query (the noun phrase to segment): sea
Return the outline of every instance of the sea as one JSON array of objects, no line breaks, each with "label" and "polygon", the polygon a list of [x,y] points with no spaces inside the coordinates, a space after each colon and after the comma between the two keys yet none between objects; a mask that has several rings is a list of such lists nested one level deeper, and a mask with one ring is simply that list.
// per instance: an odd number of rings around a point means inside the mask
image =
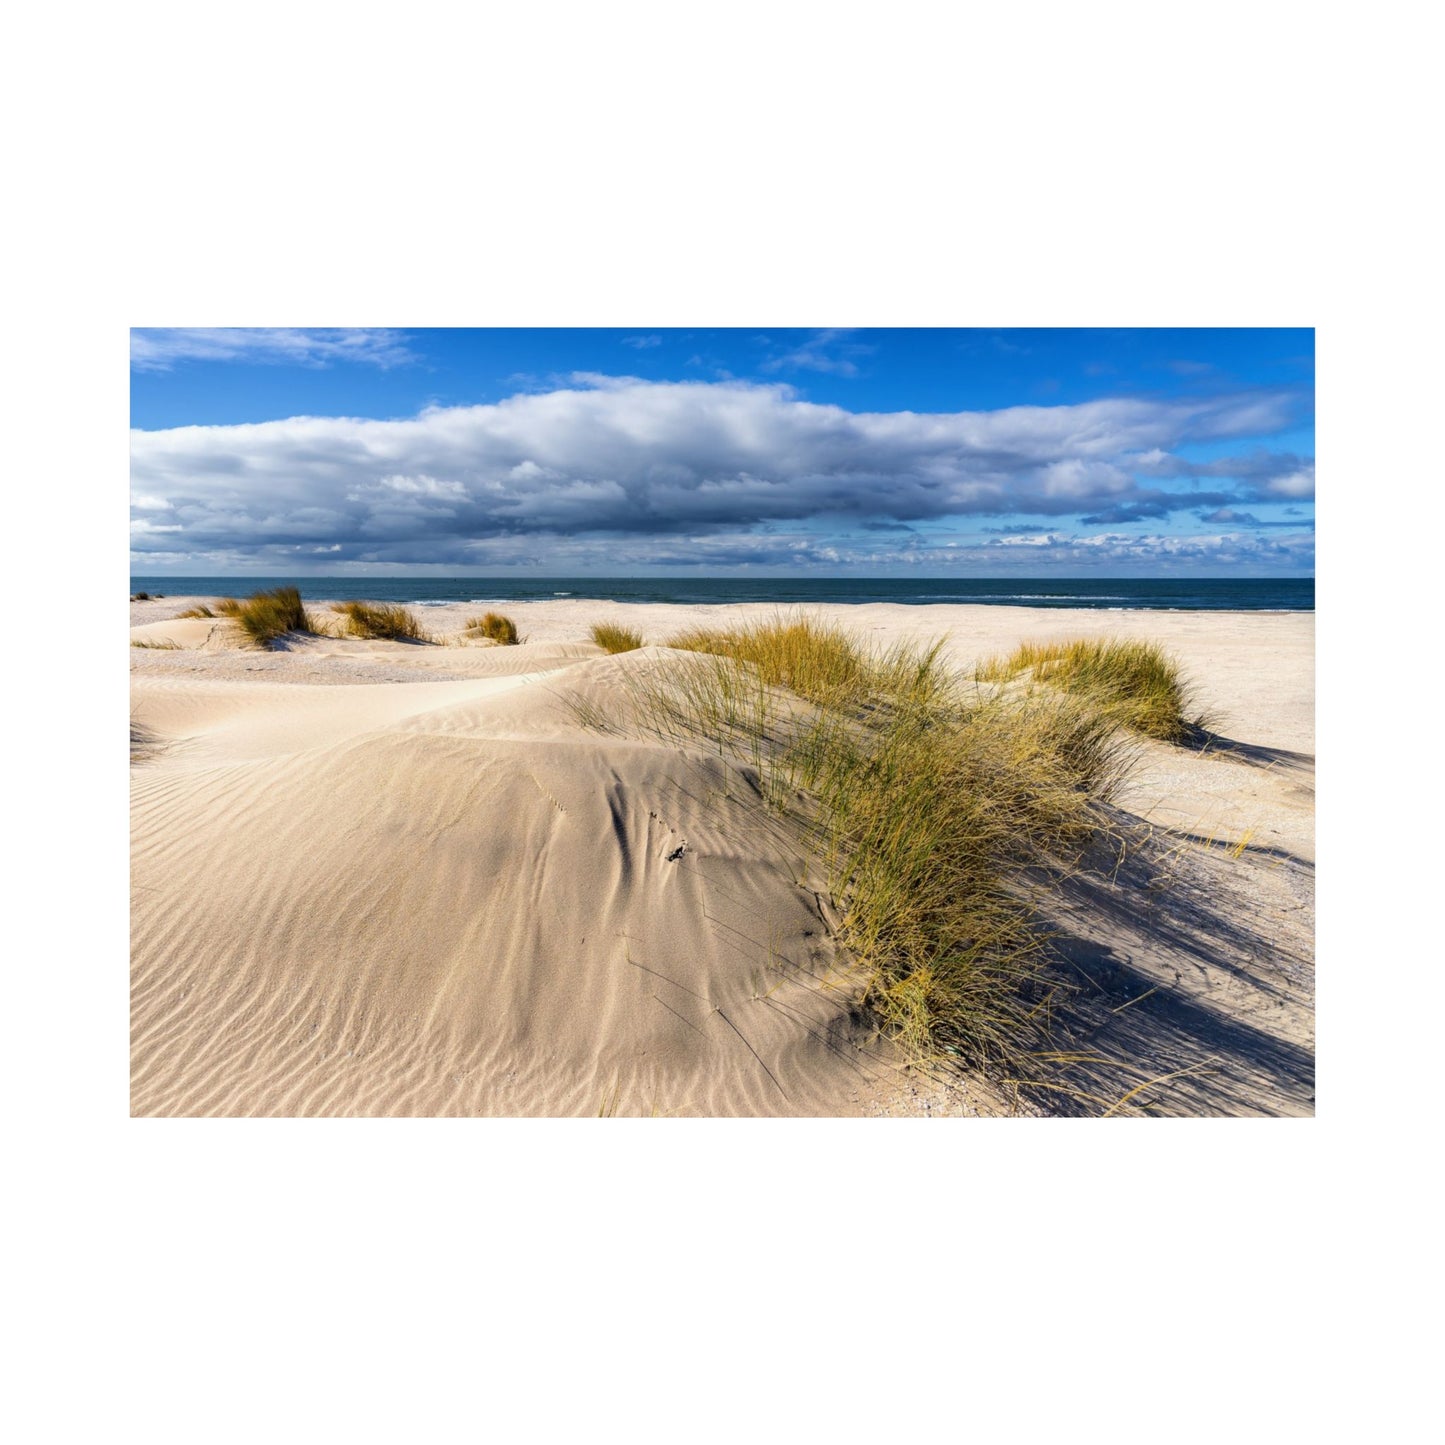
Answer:
[{"label": "sea", "polygon": [[786,605],[828,603],[972,604],[1066,609],[1252,611],[1283,612],[1314,611],[1314,578],[1243,579],[1119,578],[1062,579],[850,578],[637,578],[559,577],[554,578],[271,576],[132,576],[131,590],[165,595],[240,596],[281,586],[297,586],[305,600],[353,598],[415,606],[545,601],[574,597],[620,603],[720,604],[746,602]]}]

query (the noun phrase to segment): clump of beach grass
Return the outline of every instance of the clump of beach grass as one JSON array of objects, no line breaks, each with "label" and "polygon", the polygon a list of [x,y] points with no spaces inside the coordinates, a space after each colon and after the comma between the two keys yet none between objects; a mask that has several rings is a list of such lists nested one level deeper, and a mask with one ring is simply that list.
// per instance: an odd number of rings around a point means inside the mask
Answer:
[{"label": "clump of beach grass", "polygon": [[488,612],[481,616],[468,619],[465,625],[465,634],[470,638],[480,638],[489,640],[500,645],[518,645],[521,641],[514,621],[505,615],[493,612]]},{"label": "clump of beach grass", "polygon": [[198,604],[197,606],[187,609],[176,615],[180,619],[206,619],[213,618],[217,615],[207,604]]},{"label": "clump of beach grass", "polygon": [[415,612],[403,606],[366,603],[357,599],[334,604],[332,610],[344,618],[344,628],[347,634],[359,638],[431,642],[435,639],[424,627]]},{"label": "clump of beach grass", "polygon": [[976,676],[983,681],[1006,682],[1028,674],[1032,680],[1086,699],[1120,723],[1152,738],[1173,742],[1184,742],[1202,726],[1203,718],[1187,719],[1192,700],[1178,663],[1156,642],[1121,639],[1080,639],[1049,643],[1024,643],[1008,656],[990,659],[979,666]]},{"label": "clump of beach grass", "polygon": [[[780,618],[732,629],[689,632],[670,644],[700,654],[628,679],[624,726],[681,744],[702,745],[755,770],[765,801],[797,824],[839,910],[838,938],[866,970],[863,1000],[904,1048],[919,1059],[947,1054],[980,1061],[1017,1058],[1038,1006],[1031,993],[1050,958],[1028,887],[1051,870],[1069,869],[1105,822],[1102,806],[1122,778],[1127,757],[1112,717],[1085,699],[1055,692],[1024,693],[979,689],[941,661],[941,645],[868,648],[838,629],[805,617]],[[579,705],[581,720],[606,729],[619,721]]]},{"label": "clump of beach grass", "polygon": [[153,650],[182,650],[181,644],[169,639],[148,639],[132,639],[130,646],[134,648]]},{"label": "clump of beach grass", "polygon": [[667,646],[677,649],[724,656],[753,668],[762,684],[785,686],[798,695],[815,703],[840,703],[854,699],[867,684],[865,661],[858,647],[844,633],[805,616],[777,617],[727,629],[691,628],[669,639]]},{"label": "clump of beach grass", "polygon": [[153,729],[138,721],[133,711],[130,717],[130,761],[132,765],[145,761],[156,755],[161,749],[160,737]]},{"label": "clump of beach grass", "polygon": [[639,649],[645,645],[642,633],[618,623],[609,621],[593,624],[590,630],[591,640],[611,655]]},{"label": "clump of beach grass", "polygon": [[145,591],[140,591],[131,595],[131,602],[140,601],[146,601],[151,600],[151,594]]},{"label": "clump of beach grass", "polygon": [[319,630],[303,606],[299,590],[294,587],[282,587],[256,593],[244,601],[233,598],[219,599],[216,608],[217,613],[234,618],[260,647],[269,647],[278,639],[289,632],[315,632]]}]

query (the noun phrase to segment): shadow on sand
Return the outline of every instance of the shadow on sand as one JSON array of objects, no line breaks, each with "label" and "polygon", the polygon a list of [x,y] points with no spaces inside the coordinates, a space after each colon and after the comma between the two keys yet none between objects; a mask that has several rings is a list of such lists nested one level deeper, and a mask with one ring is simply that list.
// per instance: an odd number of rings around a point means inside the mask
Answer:
[{"label": "shadow on sand", "polygon": [[1034,1055],[1038,1068],[1013,1081],[1021,1098],[1051,1114],[1310,1115],[1314,1109],[1312,864],[1282,849],[1231,849],[1170,846],[1170,836],[1116,815],[1123,860],[1095,856],[1091,869],[1051,883],[1039,898],[1054,934],[1056,959],[1047,1006],[1048,1043]]},{"label": "shadow on sand", "polygon": [[1293,771],[1312,771],[1316,761],[1312,754],[1244,742],[1204,728],[1195,728],[1189,740],[1181,745],[1203,755],[1213,755],[1259,768]]}]

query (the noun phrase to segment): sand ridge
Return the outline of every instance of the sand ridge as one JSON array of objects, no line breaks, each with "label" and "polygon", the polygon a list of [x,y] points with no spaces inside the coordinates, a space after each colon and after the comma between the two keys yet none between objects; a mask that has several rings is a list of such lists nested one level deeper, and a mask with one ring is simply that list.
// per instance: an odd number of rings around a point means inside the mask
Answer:
[{"label": "sand ridge", "polygon": [[[137,683],[136,714],[174,752],[138,769],[134,805],[134,1112],[140,1113],[830,1113],[887,1063],[851,1016],[816,895],[796,882],[804,867],[777,835],[762,836],[748,801],[719,761],[596,738],[568,719],[557,691],[538,684],[568,667],[627,668],[626,657],[465,682],[308,689],[221,681],[182,691],[145,679]],[[516,737],[533,713],[548,741]],[[523,697],[498,728],[490,705]]]}]

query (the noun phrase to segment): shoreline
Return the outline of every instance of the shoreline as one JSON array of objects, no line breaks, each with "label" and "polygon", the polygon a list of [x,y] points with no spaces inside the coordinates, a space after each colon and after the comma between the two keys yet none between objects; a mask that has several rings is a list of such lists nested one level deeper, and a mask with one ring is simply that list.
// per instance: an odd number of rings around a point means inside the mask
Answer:
[{"label": "shoreline", "polygon": [[277,577],[201,578],[132,578],[131,589],[163,594],[248,594],[281,586],[296,586],[306,600],[320,600],[331,595],[409,606],[445,603],[460,605],[503,605],[571,599],[619,605],[635,603],[671,605],[766,603],[785,607],[878,602],[909,606],[948,605],[1014,605],[1056,607],[1069,611],[1122,604],[1125,610],[1312,611],[1316,600],[1314,577],[1236,578],[945,578],[646,578],[346,577]]}]

